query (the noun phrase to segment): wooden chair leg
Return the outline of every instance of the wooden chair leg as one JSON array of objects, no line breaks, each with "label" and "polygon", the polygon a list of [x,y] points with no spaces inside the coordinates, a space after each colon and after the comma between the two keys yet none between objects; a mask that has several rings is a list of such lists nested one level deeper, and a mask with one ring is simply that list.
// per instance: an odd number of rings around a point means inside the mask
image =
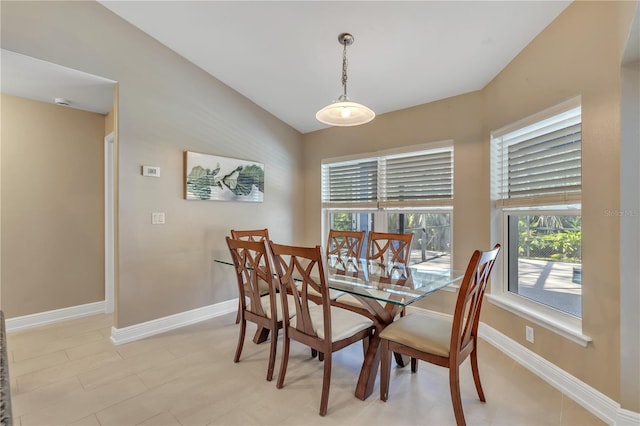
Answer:
[{"label": "wooden chair leg", "polygon": [[324,353],[320,352],[318,352],[318,360],[320,361],[324,361]]},{"label": "wooden chair leg", "polygon": [[413,373],[417,373],[418,369],[418,363],[416,358],[411,358],[411,372]]},{"label": "wooden chair leg", "polygon": [[311,349],[311,354],[312,358],[315,358],[318,354],[317,350],[313,349]]},{"label": "wooden chair leg", "polygon": [[324,365],[323,384],[321,397],[320,410],[319,412],[320,416],[325,416],[327,412],[330,386],[331,376],[332,359],[332,355],[330,353],[324,361]]},{"label": "wooden chair leg", "polygon": [[278,379],[276,387],[279,389],[283,387],[288,362],[290,345],[290,340],[286,332],[283,341],[283,351],[281,361],[281,365]]},{"label": "wooden chair leg", "polygon": [[276,328],[272,333],[270,347],[270,351],[268,367],[267,376],[267,382],[272,380],[275,364],[276,354],[276,348],[278,336],[278,329]]},{"label": "wooden chair leg", "polygon": [[234,362],[239,362],[241,354],[243,348],[243,344],[245,339],[246,327],[246,321],[243,319],[241,319],[240,326],[240,330],[238,342],[236,352],[234,358]]},{"label": "wooden chair leg", "polygon": [[388,341],[382,340],[380,344],[380,399],[383,401],[387,401],[388,397],[389,385],[390,380],[391,358]]},{"label": "wooden chair leg", "polygon": [[458,366],[451,366],[449,369],[449,374],[450,388],[452,403],[454,414],[456,421],[457,426],[466,426],[463,410],[460,392],[459,377]]},{"label": "wooden chair leg", "polygon": [[239,323],[241,318],[239,317],[241,316],[240,313],[242,309],[242,306],[240,302],[239,303],[238,309],[235,322],[237,324]]},{"label": "wooden chair leg", "polygon": [[363,352],[363,354],[365,357],[369,346],[370,341],[370,337],[362,340]]},{"label": "wooden chair leg", "polygon": [[471,361],[471,365],[474,381],[479,398],[481,402],[486,402],[483,390],[480,379],[478,365],[476,347],[470,354]]}]

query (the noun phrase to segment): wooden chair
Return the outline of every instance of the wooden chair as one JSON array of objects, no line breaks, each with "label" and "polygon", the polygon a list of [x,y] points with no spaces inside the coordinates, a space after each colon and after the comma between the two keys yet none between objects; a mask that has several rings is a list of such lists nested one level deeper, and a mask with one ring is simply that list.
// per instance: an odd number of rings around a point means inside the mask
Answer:
[{"label": "wooden chair", "polygon": [[[355,276],[359,273],[359,268],[358,259],[365,233],[364,231],[341,231],[330,229],[326,249],[326,258],[328,266],[336,269],[345,274],[348,273]],[[322,303],[321,295],[314,290],[310,289],[309,299],[318,304]],[[334,301],[345,294],[344,292],[331,289],[329,291],[330,299]],[[311,352],[315,356],[315,350]]]},{"label": "wooden chair", "polygon": [[[275,362],[277,337],[279,329],[283,328],[283,311],[281,303],[286,302],[288,297],[279,298],[274,285],[273,275],[268,257],[269,250],[266,241],[256,241],[236,240],[226,236],[226,241],[232,257],[235,269],[240,297],[240,308],[239,312],[241,327],[234,362],[239,362],[243,347],[246,331],[246,322],[250,321],[271,332],[270,353],[266,380],[272,381]],[[262,290],[265,286],[268,290],[267,294],[263,295]],[[294,300],[289,296],[290,302]]]},{"label": "wooden chair", "polygon": [[364,231],[342,231],[330,229],[327,242],[326,251],[326,257],[329,265],[339,270],[347,272],[357,272],[359,267],[358,260],[360,255],[365,233]]},{"label": "wooden chair", "polygon": [[381,268],[386,268],[396,263],[408,266],[410,259],[413,234],[386,233],[374,232],[369,232],[366,257],[370,263],[374,263]]},{"label": "wooden chair", "polygon": [[[330,303],[329,288],[327,287],[322,255],[320,246],[312,247],[295,247],[270,243],[275,267],[280,282],[280,294],[283,299],[284,316],[284,340],[280,371],[276,388],[283,388],[289,358],[290,342],[293,339],[324,355],[324,370],[319,415],[324,416],[327,411],[332,365],[332,353],[341,349],[355,342],[371,338],[374,329],[372,321],[365,317],[349,311],[332,307]],[[311,303],[309,296],[311,288],[319,293],[322,299],[320,304]],[[284,300],[287,294],[294,295],[294,303],[287,305]],[[295,315],[289,311],[292,306],[295,310]]]},{"label": "wooden chair", "polygon": [[265,229],[245,230],[231,230],[230,233],[232,238],[235,239],[253,241],[269,241],[269,235],[268,230],[266,227]]},{"label": "wooden chair", "polygon": [[[369,231],[366,255],[369,270],[368,275],[382,281],[389,280],[393,280],[400,285],[402,282],[407,280],[410,272],[408,268],[413,234],[382,233]],[[361,302],[352,295],[345,294],[337,299],[335,305],[368,316],[368,312],[363,306]]]},{"label": "wooden chair", "polygon": [[390,324],[380,333],[381,349],[380,399],[387,402],[389,388],[391,351],[401,353],[411,357],[412,372],[417,372],[417,359],[438,365],[449,369],[449,385],[455,418],[458,426],[465,425],[459,382],[459,366],[470,354],[471,366],[476,389],[480,400],[486,402],[479,377],[477,357],[477,331],[484,292],[500,248],[499,243],[491,250],[483,252],[476,250],[472,255],[458,293],[453,318],[429,317],[417,314],[411,314],[403,317]]},{"label": "wooden chair", "polygon": [[[231,238],[236,240],[257,241],[269,241],[269,236],[267,227],[266,229],[244,230],[230,230]],[[263,283],[261,283],[261,295],[265,295],[268,294],[268,287]],[[238,324],[240,320],[240,314],[241,306],[239,302],[237,317],[236,315],[236,324]],[[266,257],[265,261],[269,259]]]}]

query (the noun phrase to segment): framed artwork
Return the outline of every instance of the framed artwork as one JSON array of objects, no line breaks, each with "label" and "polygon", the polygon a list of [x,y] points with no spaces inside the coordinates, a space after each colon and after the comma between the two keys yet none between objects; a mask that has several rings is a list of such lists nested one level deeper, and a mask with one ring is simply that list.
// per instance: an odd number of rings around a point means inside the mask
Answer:
[{"label": "framed artwork", "polygon": [[229,201],[262,202],[264,193],[264,167],[263,163],[185,151],[184,155],[185,175],[185,200],[210,200]]}]

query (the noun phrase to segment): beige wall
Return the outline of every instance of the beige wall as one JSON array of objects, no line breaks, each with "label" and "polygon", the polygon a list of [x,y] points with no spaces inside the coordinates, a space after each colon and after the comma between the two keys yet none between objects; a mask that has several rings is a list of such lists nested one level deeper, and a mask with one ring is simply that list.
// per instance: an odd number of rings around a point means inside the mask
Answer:
[{"label": "beige wall", "polygon": [[[355,128],[334,128],[302,136],[280,121],[93,2],[2,2],[1,6],[1,47],[118,81],[119,88],[119,265],[116,326],[123,327],[233,298],[236,292],[230,271],[212,263],[212,258],[226,254],[222,238],[230,228],[267,227],[275,240],[305,244],[320,243],[320,160],[326,158],[448,139],[455,140],[455,195],[453,231],[454,266],[465,266],[472,248],[491,245],[489,189],[489,131],[580,93],[583,97],[584,179],[584,328],[595,341],[586,349],[537,327],[534,351],[615,400],[620,400],[620,359],[620,299],[618,219],[602,215],[606,209],[619,209],[619,155],[620,55],[632,2],[575,2],[488,86],[477,92],[380,116],[368,125]],[[266,169],[265,203],[247,206],[236,203],[187,202],[182,199],[182,151],[188,150],[263,161]],[[524,345],[524,320],[486,302],[482,320]],[[429,308],[444,310],[453,302],[451,294],[440,294],[425,301]],[[161,166],[161,179],[140,177],[140,165]],[[150,213],[163,210],[167,216],[166,226],[151,226]]]},{"label": "beige wall", "polygon": [[2,146],[1,173],[2,220],[1,224],[2,266],[2,308],[8,318],[85,304],[104,300],[103,153],[104,115],[82,111],[3,94],[2,99],[0,138]]},{"label": "beige wall", "polygon": [[[379,116],[370,124],[354,128],[333,128],[304,135],[305,204],[307,221],[306,244],[318,243],[320,239],[320,161],[326,158],[445,139],[454,139],[455,173],[453,231],[454,267],[464,267],[473,248],[491,246],[491,216],[489,167],[490,131],[496,129],[577,95],[582,95],[583,119],[583,331],[594,339],[586,349],[536,325],[536,345],[529,345],[524,338],[525,320],[490,303],[484,303],[482,321],[535,352],[615,400],[619,400],[620,386],[620,333],[619,220],[603,212],[619,210],[620,122],[620,62],[624,46],[620,35],[628,31],[635,4],[631,2],[574,2],[482,91]],[[426,299],[421,305],[436,310],[450,310],[453,305],[453,294],[443,293]]]},{"label": "beige wall", "polygon": [[[302,186],[298,177],[300,171],[301,137],[299,133],[195,66],[113,14],[96,2],[20,2],[2,1],[1,6],[1,42],[3,48],[118,81],[119,108],[117,113],[118,139],[118,277],[115,325],[120,328],[229,300],[237,296],[235,279],[230,268],[214,264],[213,257],[228,256],[224,238],[231,228],[268,227],[274,239],[291,243],[303,230],[302,208],[298,200]],[[263,203],[209,202],[187,201],[183,199],[183,154],[185,150],[259,161],[265,164],[265,194]],[[161,167],[161,178],[141,177],[141,165],[151,165]],[[165,212],[166,225],[151,225],[151,212]]]}]

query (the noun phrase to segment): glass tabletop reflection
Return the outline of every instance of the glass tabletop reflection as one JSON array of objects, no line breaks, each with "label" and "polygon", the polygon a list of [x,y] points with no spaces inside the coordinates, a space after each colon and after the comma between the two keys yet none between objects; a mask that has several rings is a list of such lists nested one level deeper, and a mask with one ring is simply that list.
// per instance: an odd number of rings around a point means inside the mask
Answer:
[{"label": "glass tabletop reflection", "polygon": [[[327,286],[332,289],[356,296],[368,298],[401,306],[406,306],[428,295],[449,285],[461,280],[464,274],[463,270],[444,268],[440,265],[431,265],[427,262],[409,265],[395,262],[381,263],[377,261],[357,258],[340,258],[336,256],[330,256],[327,260],[325,268]],[[232,261],[225,259],[214,259],[215,262],[227,265],[233,265]]]},{"label": "glass tabletop reflection", "polygon": [[445,268],[440,265],[431,265],[427,262],[407,266],[401,263],[393,262],[382,263],[374,260],[347,258],[346,259],[331,255],[327,260],[326,270],[327,284],[331,289],[342,291],[357,296],[369,298],[402,306],[406,306],[430,294],[462,279],[465,271]]}]

